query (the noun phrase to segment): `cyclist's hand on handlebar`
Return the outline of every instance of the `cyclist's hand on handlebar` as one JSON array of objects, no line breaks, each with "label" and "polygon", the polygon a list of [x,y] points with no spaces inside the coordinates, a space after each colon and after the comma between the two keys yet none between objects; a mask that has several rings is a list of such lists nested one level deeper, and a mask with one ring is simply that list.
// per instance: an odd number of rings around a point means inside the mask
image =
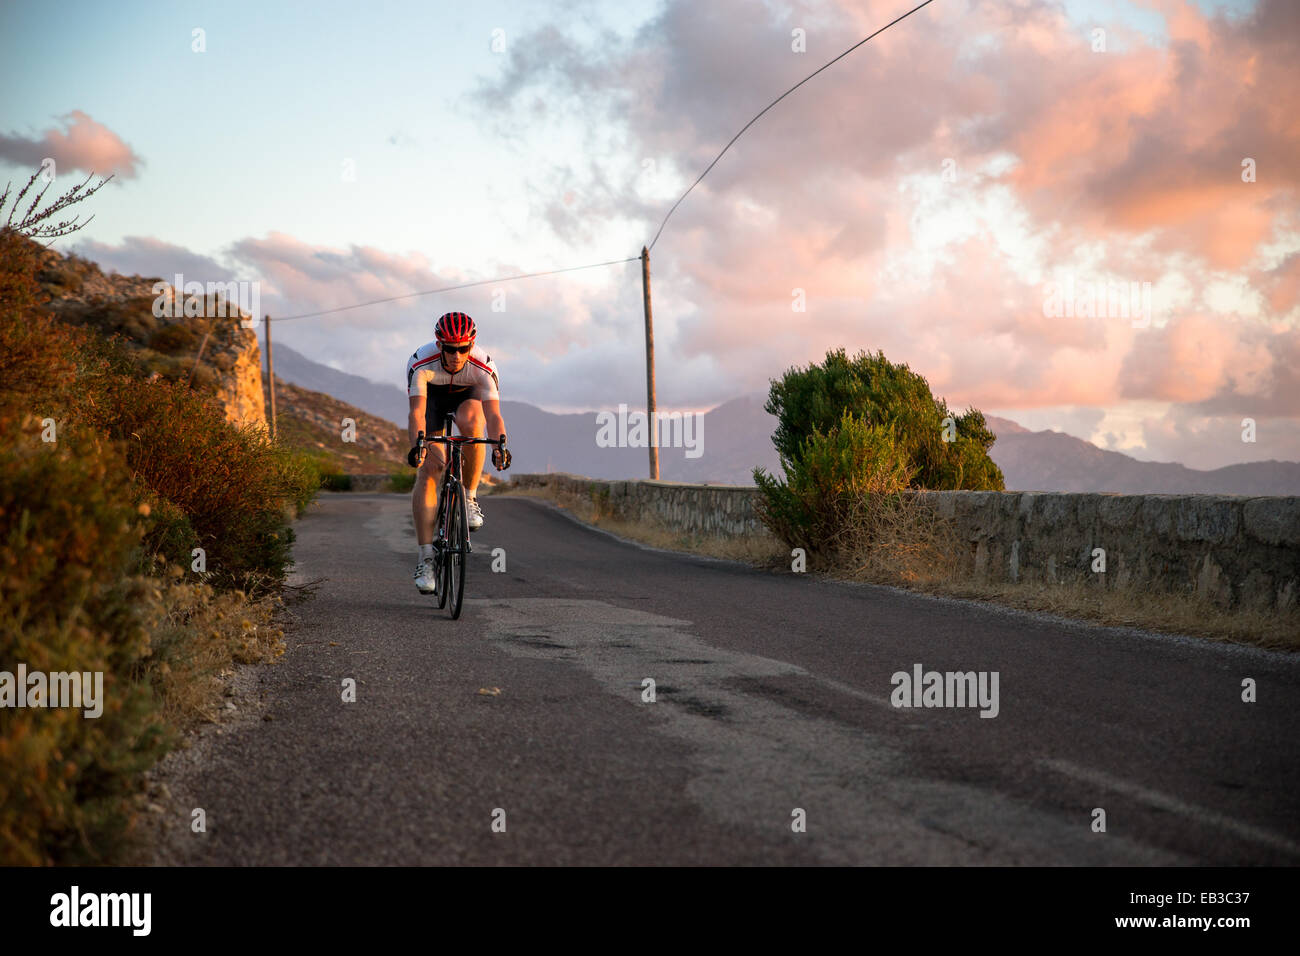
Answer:
[{"label": "cyclist's hand on handlebar", "polygon": [[420,444],[411,448],[408,453],[407,460],[409,465],[414,468],[419,468],[423,461],[428,450]]},{"label": "cyclist's hand on handlebar", "polygon": [[501,444],[494,448],[492,454],[492,461],[497,470],[504,470],[509,468],[512,456],[509,450],[504,446],[505,436],[501,435]]}]

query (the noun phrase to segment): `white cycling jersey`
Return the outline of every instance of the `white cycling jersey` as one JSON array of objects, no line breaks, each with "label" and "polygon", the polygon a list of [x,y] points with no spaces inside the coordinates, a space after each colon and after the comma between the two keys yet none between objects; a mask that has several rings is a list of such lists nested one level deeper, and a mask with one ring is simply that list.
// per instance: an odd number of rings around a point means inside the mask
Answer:
[{"label": "white cycling jersey", "polygon": [[465,366],[453,375],[444,368],[441,359],[441,347],[436,340],[418,348],[407,361],[405,370],[409,397],[423,396],[435,401],[442,398],[461,397],[483,400],[499,400],[499,382],[496,368],[489,355],[476,344],[472,347]]}]

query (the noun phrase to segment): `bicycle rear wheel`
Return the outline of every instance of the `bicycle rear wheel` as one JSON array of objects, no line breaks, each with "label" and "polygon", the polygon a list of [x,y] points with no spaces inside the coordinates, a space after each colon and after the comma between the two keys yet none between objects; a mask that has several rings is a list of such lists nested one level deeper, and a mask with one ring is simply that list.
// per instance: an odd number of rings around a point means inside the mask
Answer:
[{"label": "bicycle rear wheel", "polygon": [[449,502],[448,514],[447,549],[444,553],[445,583],[452,619],[459,619],[464,593],[465,569],[469,545],[464,488],[457,482],[454,486],[454,500]]}]

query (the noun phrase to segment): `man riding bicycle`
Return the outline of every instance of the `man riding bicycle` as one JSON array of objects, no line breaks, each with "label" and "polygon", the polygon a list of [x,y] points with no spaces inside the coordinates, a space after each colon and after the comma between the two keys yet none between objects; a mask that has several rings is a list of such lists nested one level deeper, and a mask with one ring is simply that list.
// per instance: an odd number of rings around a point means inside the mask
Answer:
[{"label": "man riding bicycle", "polygon": [[[407,361],[406,376],[410,408],[408,432],[412,447],[408,455],[408,464],[419,469],[413,490],[413,513],[418,545],[418,561],[413,577],[421,594],[436,594],[434,544],[438,487],[446,466],[446,453],[441,445],[415,447],[420,430],[427,436],[441,435],[446,414],[452,413],[461,436],[484,437],[485,426],[488,434],[505,438],[506,429],[499,407],[498,377],[494,363],[484,350],[475,345],[476,329],[472,318],[461,311],[442,314],[435,327],[435,340],[419,348]],[[483,526],[483,514],[476,497],[484,460],[484,445],[465,446],[463,483],[466,490],[467,524],[471,532]],[[492,463],[499,471],[508,468],[512,457],[507,449],[500,447],[492,449]]]}]

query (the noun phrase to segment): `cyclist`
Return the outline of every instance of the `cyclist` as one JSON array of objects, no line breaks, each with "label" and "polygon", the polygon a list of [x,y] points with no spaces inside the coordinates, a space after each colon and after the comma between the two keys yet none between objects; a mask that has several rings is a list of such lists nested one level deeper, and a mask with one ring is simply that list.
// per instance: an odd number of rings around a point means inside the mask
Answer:
[{"label": "cyclist", "polygon": [[[422,429],[427,437],[441,434],[445,416],[452,412],[460,435],[474,437],[504,436],[507,430],[500,412],[497,370],[489,355],[475,344],[476,328],[472,317],[462,312],[448,312],[439,318],[435,327],[435,340],[417,349],[407,361],[406,374],[410,411],[407,431],[412,444],[407,463],[419,469],[413,490],[413,513],[418,545],[418,561],[413,577],[421,594],[436,594],[433,545],[437,512],[437,492],[448,459],[444,445],[416,448],[417,434]],[[465,486],[468,529],[474,532],[483,526],[483,514],[476,495],[484,461],[484,445],[469,445],[464,448],[462,481]],[[509,467],[511,456],[509,450],[493,447],[492,464],[500,471]]]}]

